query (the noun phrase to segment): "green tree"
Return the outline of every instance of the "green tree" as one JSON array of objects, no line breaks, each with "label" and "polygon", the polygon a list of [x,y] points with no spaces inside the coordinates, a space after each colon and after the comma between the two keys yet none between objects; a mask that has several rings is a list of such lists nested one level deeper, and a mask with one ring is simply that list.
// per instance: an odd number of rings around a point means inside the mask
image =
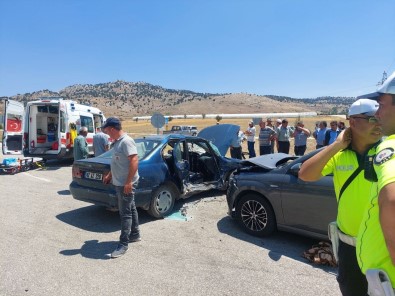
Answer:
[{"label": "green tree", "polygon": [[219,115],[218,114],[215,118],[217,122],[218,125],[219,123],[222,119],[223,118]]}]

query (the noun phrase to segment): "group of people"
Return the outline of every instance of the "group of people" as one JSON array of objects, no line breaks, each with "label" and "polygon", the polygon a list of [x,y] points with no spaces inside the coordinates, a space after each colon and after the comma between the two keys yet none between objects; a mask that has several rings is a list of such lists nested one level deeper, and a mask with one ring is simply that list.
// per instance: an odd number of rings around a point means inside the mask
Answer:
[{"label": "group of people", "polygon": [[[290,146],[290,139],[294,137],[294,151],[295,155],[301,156],[305,153],[307,146],[307,138],[312,134],[304,125],[302,121],[297,121],[296,125],[293,127],[288,126],[288,119],[277,119],[274,127],[271,118],[267,118],[266,120],[262,119],[259,123],[260,130],[258,135],[259,147],[259,155],[264,155],[274,153],[275,145],[278,152],[289,154]],[[253,121],[250,121],[248,127],[245,132],[238,131],[237,135],[233,139],[230,146],[230,153],[232,158],[242,158],[241,144],[246,138],[249,157],[251,158],[256,156],[255,147],[255,143],[256,129]]]},{"label": "group of people", "polygon": [[[88,128],[85,126],[81,126],[78,136],[74,140],[74,145],[73,152],[74,160],[86,159],[89,155],[88,143],[86,138],[88,134]],[[98,127],[95,134],[93,136],[93,144],[94,156],[98,156],[109,150],[110,145],[109,144],[109,136],[102,131],[102,127]]]},{"label": "group of people", "polygon": [[[328,174],[333,174],[334,186],[338,204],[338,213],[336,223],[330,223],[330,236],[335,256],[338,260],[339,267],[337,280],[341,291],[343,295],[394,295],[395,281],[395,133],[395,74],[394,72],[380,88],[374,93],[365,95],[352,104],[348,112],[350,127],[339,132],[331,126],[331,131],[338,132],[335,139],[313,157],[303,163],[298,176],[305,181],[315,181]],[[320,126],[325,127],[321,121]]]},{"label": "group of people", "polygon": [[332,144],[340,133],[341,131],[346,129],[345,123],[342,121],[336,121],[334,120],[330,122],[330,128],[327,127],[327,122],[325,121],[321,121],[316,123],[315,131],[313,133],[313,137],[315,138],[316,142],[316,149]]}]

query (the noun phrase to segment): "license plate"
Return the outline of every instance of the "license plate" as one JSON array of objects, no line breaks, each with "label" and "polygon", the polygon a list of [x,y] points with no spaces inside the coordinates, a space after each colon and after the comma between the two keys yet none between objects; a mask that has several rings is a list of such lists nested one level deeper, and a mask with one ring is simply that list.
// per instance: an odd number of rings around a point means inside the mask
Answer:
[{"label": "license plate", "polygon": [[101,173],[85,172],[85,178],[89,179],[98,180],[102,180],[102,175]]}]

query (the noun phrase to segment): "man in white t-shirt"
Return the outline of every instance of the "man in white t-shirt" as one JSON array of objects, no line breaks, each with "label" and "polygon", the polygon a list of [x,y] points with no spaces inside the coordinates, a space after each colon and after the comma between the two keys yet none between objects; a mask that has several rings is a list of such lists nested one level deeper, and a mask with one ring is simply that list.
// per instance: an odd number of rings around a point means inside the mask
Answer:
[{"label": "man in white t-shirt", "polygon": [[247,129],[244,133],[247,137],[247,143],[249,155],[249,158],[255,157],[256,155],[254,146],[255,144],[255,136],[256,130],[254,124],[255,123],[251,120],[249,123],[249,127]]}]

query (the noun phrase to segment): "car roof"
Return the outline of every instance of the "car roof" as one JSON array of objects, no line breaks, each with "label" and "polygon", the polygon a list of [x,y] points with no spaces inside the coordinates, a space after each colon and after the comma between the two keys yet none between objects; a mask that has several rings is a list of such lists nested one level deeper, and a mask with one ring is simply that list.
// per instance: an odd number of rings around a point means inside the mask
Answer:
[{"label": "car roof", "polygon": [[161,141],[164,139],[170,138],[177,139],[198,139],[196,138],[198,137],[194,136],[179,134],[161,134],[159,135],[151,135],[140,137],[134,138],[137,139],[142,139],[153,140],[157,140]]}]

